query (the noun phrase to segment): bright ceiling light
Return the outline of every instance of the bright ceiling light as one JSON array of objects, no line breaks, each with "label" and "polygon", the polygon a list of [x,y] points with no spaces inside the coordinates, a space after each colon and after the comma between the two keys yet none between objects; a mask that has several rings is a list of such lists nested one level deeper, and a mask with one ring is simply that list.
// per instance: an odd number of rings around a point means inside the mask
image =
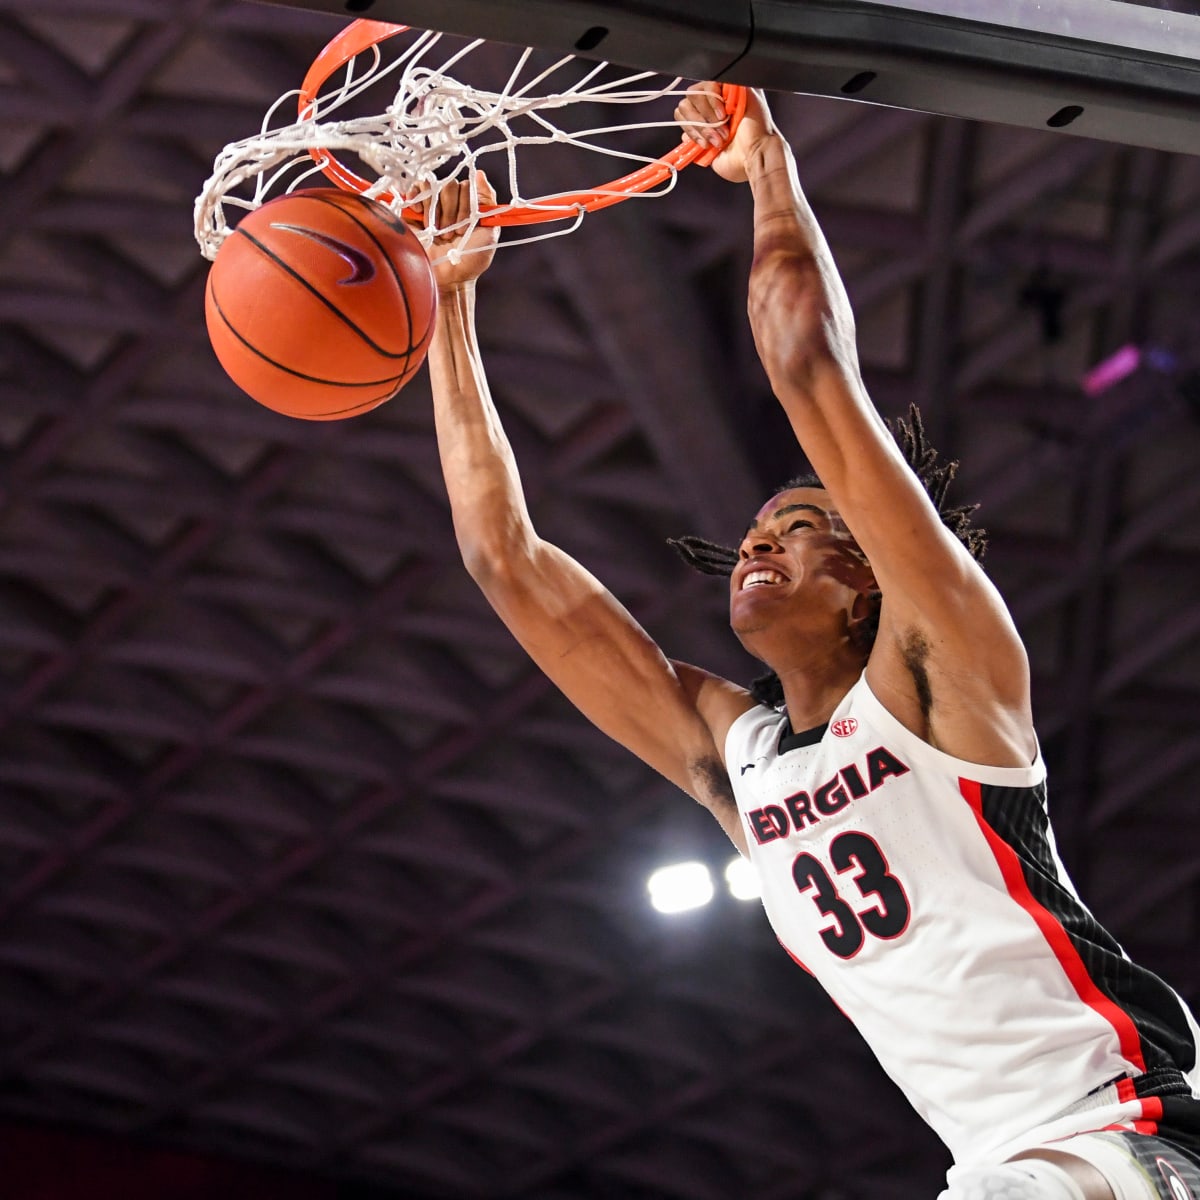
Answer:
[{"label": "bright ceiling light", "polygon": [[710,872],[704,863],[692,861],[675,864],[655,870],[649,878],[647,885],[654,908],[662,913],[677,913],[704,906],[713,899],[714,888]]},{"label": "bright ceiling light", "polygon": [[725,878],[732,896],[741,900],[750,900],[759,898],[761,894],[758,877],[750,863],[745,859],[739,856],[731,860],[725,869]]}]

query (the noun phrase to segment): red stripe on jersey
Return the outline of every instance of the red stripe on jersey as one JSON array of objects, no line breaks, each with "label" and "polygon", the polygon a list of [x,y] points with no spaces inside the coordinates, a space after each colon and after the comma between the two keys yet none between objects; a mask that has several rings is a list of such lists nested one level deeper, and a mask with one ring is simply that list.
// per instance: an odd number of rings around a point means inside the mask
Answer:
[{"label": "red stripe on jersey", "polygon": [[[1155,1121],[1135,1120],[1127,1123],[1114,1123],[1101,1127],[1097,1132],[1113,1131],[1111,1132],[1125,1133],[1134,1132],[1138,1134],[1154,1136],[1158,1134],[1160,1128]],[[1069,1137],[1058,1140],[1069,1141]]]},{"label": "red stripe on jersey", "polygon": [[812,977],[813,973],[807,966],[782,940],[777,938],[781,946],[793,961],[802,969]]},{"label": "red stripe on jersey", "polygon": [[1135,1128],[1140,1132],[1153,1135],[1158,1133],[1158,1123],[1163,1115],[1162,1100],[1158,1097],[1148,1097],[1141,1099],[1143,1120],[1135,1122]]},{"label": "red stripe on jersey", "polygon": [[[1146,1069],[1136,1026],[1127,1012],[1099,990],[1062,925],[1031,893],[1015,850],[992,829],[983,816],[981,784],[977,781],[959,778],[960,792],[970,805],[981,831],[995,858],[1010,896],[1033,919],[1082,1001],[1104,1018],[1114,1028],[1123,1057],[1141,1073]],[[1122,1096],[1118,1085],[1118,1094],[1123,1099],[1135,1099],[1130,1082],[1130,1096]]]},{"label": "red stripe on jersey", "polygon": [[1134,1081],[1126,1077],[1116,1081],[1117,1098],[1123,1102],[1137,1101],[1141,1106],[1141,1119],[1133,1119],[1132,1124],[1135,1131],[1141,1134],[1156,1135],[1158,1128],[1157,1122],[1162,1118],[1162,1101],[1157,1097],[1138,1098]]},{"label": "red stripe on jersey", "polygon": [[1141,1108],[1141,1116],[1126,1122],[1118,1122],[1102,1127],[1102,1131],[1129,1132],[1131,1128],[1136,1133],[1147,1135],[1157,1135],[1159,1128],[1158,1124],[1163,1114],[1162,1100],[1158,1097],[1138,1098],[1134,1081],[1128,1078],[1123,1078],[1114,1082],[1118,1100],[1122,1102],[1138,1102]]}]

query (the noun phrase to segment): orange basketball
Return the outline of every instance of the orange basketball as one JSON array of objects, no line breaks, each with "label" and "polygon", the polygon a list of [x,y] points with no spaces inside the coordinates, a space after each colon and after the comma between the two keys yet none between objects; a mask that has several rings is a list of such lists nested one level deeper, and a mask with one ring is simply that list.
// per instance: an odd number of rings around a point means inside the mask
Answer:
[{"label": "orange basketball", "polygon": [[437,294],[430,264],[417,238],[404,222],[375,201],[335,189],[308,189],[280,197],[247,214],[221,246],[209,274],[205,302],[208,332],[217,357],[234,382],[256,401],[285,415],[316,420],[340,419],[364,412],[393,397],[422,365],[433,331]]}]

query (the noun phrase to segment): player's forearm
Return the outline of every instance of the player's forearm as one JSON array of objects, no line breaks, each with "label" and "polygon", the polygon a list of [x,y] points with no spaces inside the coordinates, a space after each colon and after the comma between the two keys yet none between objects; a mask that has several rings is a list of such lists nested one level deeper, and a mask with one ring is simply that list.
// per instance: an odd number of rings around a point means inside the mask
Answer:
[{"label": "player's forearm", "polygon": [[474,282],[441,292],[436,332],[428,355],[439,452],[457,537],[465,562],[473,572],[512,554],[533,535],[517,466],[489,392],[474,327]]},{"label": "player's forearm", "polygon": [[817,368],[834,366],[851,377],[857,376],[854,323],[848,298],[826,241],[800,185],[792,153],[783,137],[771,134],[760,141],[747,156],[746,167],[754,198],[754,257],[750,280],[748,312],[762,362],[781,400],[787,408],[790,395],[798,390],[803,394],[807,380]]}]

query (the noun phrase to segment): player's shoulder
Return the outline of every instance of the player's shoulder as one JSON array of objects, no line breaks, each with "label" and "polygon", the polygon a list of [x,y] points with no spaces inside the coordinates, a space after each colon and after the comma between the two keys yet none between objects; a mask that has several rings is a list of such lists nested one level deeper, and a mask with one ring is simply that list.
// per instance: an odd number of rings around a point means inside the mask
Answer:
[{"label": "player's shoulder", "polygon": [[672,665],[685,691],[688,695],[723,761],[725,741],[731,726],[746,712],[757,707],[756,701],[747,689],[713,673],[687,663],[672,660]]}]

